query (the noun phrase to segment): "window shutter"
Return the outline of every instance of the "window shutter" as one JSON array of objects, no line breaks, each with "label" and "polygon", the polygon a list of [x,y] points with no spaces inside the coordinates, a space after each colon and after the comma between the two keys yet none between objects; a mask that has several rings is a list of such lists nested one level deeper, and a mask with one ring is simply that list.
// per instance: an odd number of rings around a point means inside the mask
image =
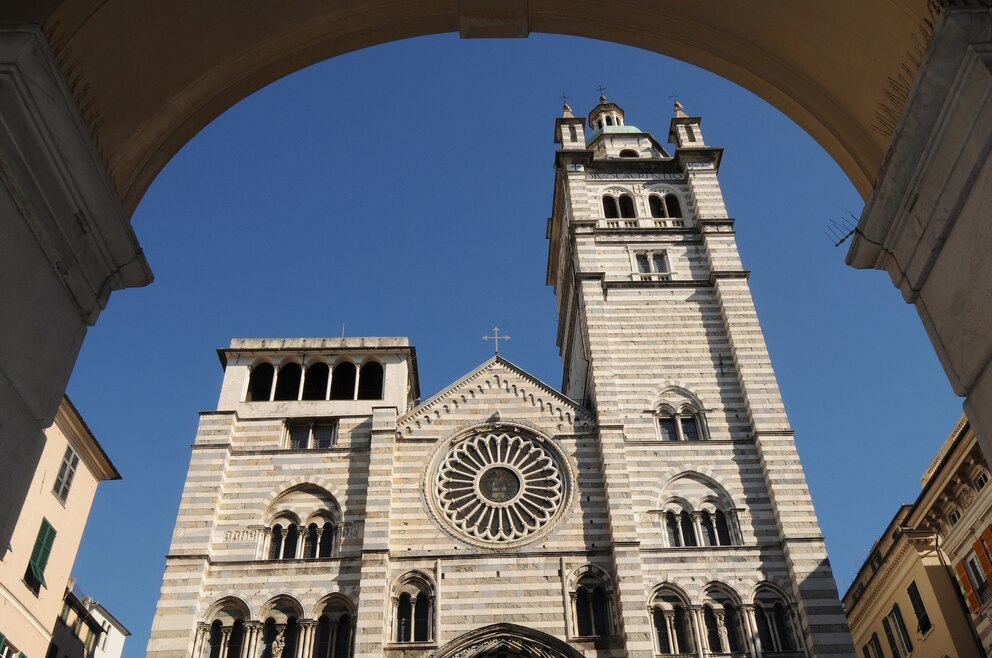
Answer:
[{"label": "window shutter", "polygon": [[903,617],[900,609],[897,603],[893,604],[892,613],[897,632],[899,633],[907,651],[907,654],[912,652],[913,646],[909,635],[906,629]]},{"label": "window shutter", "polygon": [[976,540],[973,544],[973,549],[986,577],[986,581],[990,580],[990,575],[992,575],[992,564],[980,540]]},{"label": "window shutter", "polygon": [[955,566],[955,571],[958,577],[959,583],[971,610],[973,614],[978,612],[980,607],[978,598],[973,590],[966,571],[966,567],[963,561],[959,561]]},{"label": "window shutter", "polygon": [[992,581],[992,562],[989,558],[985,546],[992,547],[992,528],[985,528],[981,534],[982,539],[975,543],[980,544],[984,544],[981,551],[976,549],[976,553],[979,557],[980,562],[985,572],[987,580]]},{"label": "window shutter", "polygon": [[4,634],[0,632],[0,654],[2,654],[6,644],[6,638]]},{"label": "window shutter", "polygon": [[894,658],[901,658],[901,655],[891,628],[888,617],[887,616],[882,618],[883,629],[887,638],[892,654]]}]

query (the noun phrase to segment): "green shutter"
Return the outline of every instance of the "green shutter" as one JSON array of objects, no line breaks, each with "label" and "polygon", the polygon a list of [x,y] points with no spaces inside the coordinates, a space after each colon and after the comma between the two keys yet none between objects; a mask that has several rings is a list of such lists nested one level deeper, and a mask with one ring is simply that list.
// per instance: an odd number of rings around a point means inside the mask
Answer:
[{"label": "green shutter", "polygon": [[6,644],[6,638],[4,634],[0,632],[0,652],[2,652]]},{"label": "green shutter", "polygon": [[56,534],[54,527],[44,517],[38,534],[29,564],[29,568],[37,581],[42,585],[47,587],[44,577],[44,573],[52,548]]}]

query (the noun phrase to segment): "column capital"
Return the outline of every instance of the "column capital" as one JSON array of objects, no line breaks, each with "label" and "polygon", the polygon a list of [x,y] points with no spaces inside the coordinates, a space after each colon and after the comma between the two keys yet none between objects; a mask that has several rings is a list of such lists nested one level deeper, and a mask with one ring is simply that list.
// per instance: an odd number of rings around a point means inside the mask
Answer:
[{"label": "column capital", "polygon": [[317,620],[309,619],[302,619],[297,622],[301,628],[309,628],[314,627],[318,624]]},{"label": "column capital", "polygon": [[197,631],[208,631],[210,627],[210,624],[206,622],[197,622],[196,627]]},{"label": "column capital", "polygon": [[256,620],[248,620],[243,622],[245,629],[248,630],[261,629],[263,625],[263,622]]}]

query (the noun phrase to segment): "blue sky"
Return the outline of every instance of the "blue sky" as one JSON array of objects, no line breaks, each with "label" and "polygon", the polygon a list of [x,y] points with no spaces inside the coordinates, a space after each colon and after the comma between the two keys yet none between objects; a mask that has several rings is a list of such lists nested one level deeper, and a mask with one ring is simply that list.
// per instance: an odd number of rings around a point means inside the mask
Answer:
[{"label": "blue sky", "polygon": [[544,285],[554,157],[553,124],[565,92],[575,112],[584,116],[597,100],[597,87],[626,109],[627,121],[666,141],[673,90],[691,115],[701,115],[706,143],[726,147],[720,177],[761,321],[842,593],[900,503],[916,499],[919,477],[961,413],[914,309],[904,303],[884,273],[849,269],[824,233],[829,221],[860,214],[863,202],[832,159],[795,124],[751,93],[700,69],[648,52],[586,39],[539,35],[523,40],[465,41],[445,34],[389,44],[335,58],[279,80],[238,104],[201,131],[161,172],[134,215],[134,226],[157,278],[149,288],[117,292],[84,343],[68,392],[124,476],[99,490],[74,571],[81,585],[134,631],[124,653],[130,658],[144,653],[199,411],[215,407],[222,374],[215,352],[233,337],[340,336],[407,335],[417,348],[422,392],[425,398],[490,357],[492,345],[480,339],[497,322],[512,338],[501,350],[505,357],[556,387],[561,378],[552,290]]}]

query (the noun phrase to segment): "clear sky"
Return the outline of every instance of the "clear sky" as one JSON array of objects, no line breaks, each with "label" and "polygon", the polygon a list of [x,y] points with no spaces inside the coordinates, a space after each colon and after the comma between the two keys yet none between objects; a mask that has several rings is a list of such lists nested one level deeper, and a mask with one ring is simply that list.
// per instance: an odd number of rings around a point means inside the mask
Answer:
[{"label": "clear sky", "polygon": [[496,323],[513,338],[501,349],[505,357],[557,388],[561,378],[552,290],[544,285],[553,176],[553,124],[565,92],[576,114],[585,115],[597,101],[597,86],[626,110],[627,121],[666,141],[674,90],[690,115],[701,115],[706,143],[726,148],[720,176],[754,297],[842,593],[900,503],[916,499],[921,475],[961,413],[914,309],[904,303],[884,272],[850,270],[824,232],[829,221],[860,214],[863,202],[832,159],[796,125],[759,98],[712,74],[655,54],[584,39],[537,35],[525,40],[464,41],[448,34],[394,43],[335,58],[282,79],[236,105],[197,135],[158,176],[134,215],[134,226],[157,278],[150,288],[117,292],[84,343],[68,392],[125,478],[101,485],[75,567],[80,585],[133,630],[125,654],[130,658],[144,653],[199,412],[216,407],[222,373],[215,351],[235,337],[339,336],[406,335],[417,348],[422,394],[427,397],[489,358],[492,345],[480,339]]}]

